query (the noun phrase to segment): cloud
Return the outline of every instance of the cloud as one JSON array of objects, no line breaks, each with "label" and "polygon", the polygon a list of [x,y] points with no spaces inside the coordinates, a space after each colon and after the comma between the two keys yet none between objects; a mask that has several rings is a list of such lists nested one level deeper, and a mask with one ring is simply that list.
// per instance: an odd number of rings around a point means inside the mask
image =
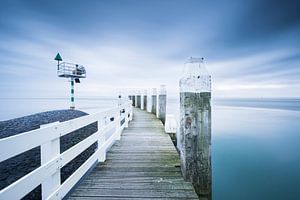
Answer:
[{"label": "cloud", "polygon": [[[0,25],[0,35],[2,39],[0,43],[0,72],[3,77],[0,83],[0,93],[4,96],[28,96],[32,97],[47,96],[59,97],[68,95],[69,90],[67,80],[56,78],[56,64],[53,59],[56,53],[60,52],[65,61],[82,64],[87,67],[87,77],[76,89],[78,95],[89,96],[115,95],[115,88],[127,87],[151,88],[166,83],[170,95],[178,96],[178,82],[183,70],[185,61],[191,56],[205,56],[208,70],[212,73],[214,94],[221,96],[232,96],[245,95],[246,91],[248,96],[275,95],[282,95],[291,96],[297,94],[300,77],[299,63],[300,59],[299,34],[299,15],[289,0],[283,7],[278,2],[266,3],[258,1],[233,1],[233,3],[198,1],[129,1],[125,3],[121,1],[92,1],[85,3],[78,1],[42,2],[37,1],[17,2],[8,1],[2,3]],[[284,94],[279,92],[283,89],[278,86],[282,86],[286,89]],[[265,14],[266,7],[269,12]]]}]

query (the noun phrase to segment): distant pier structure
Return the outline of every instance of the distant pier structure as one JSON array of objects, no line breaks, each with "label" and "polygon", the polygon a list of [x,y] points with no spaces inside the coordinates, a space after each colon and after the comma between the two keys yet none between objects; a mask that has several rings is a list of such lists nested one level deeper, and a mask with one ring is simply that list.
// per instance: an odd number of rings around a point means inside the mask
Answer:
[{"label": "distant pier structure", "polygon": [[58,62],[57,67],[57,73],[58,77],[71,79],[70,80],[71,86],[70,105],[70,109],[75,109],[75,105],[74,86],[74,82],[76,83],[80,83],[80,78],[86,78],[86,71],[84,66],[79,64],[75,64],[66,62],[61,62],[62,60],[62,58],[59,53],[58,53],[55,58],[56,61]]}]

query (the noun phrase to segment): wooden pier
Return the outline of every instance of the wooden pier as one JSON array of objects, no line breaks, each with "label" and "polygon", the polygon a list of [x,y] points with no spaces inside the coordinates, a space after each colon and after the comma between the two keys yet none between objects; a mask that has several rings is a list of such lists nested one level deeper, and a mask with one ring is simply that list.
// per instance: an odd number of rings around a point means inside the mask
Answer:
[{"label": "wooden pier", "polygon": [[198,198],[191,183],[185,182],[182,176],[180,168],[180,161],[179,156],[169,136],[164,131],[164,127],[162,123],[155,115],[144,110],[135,108],[133,118],[128,127],[124,129],[120,140],[116,141],[112,147],[107,153],[105,162],[98,163],[91,173],[84,177],[83,179],[71,193],[68,198],[72,200],[101,199],[185,199],[198,199]]}]

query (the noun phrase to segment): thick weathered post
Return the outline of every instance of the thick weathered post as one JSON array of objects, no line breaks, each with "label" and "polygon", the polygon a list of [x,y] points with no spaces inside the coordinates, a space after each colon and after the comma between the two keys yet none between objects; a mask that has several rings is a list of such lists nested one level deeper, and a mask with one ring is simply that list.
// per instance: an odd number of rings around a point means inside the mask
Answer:
[{"label": "thick weathered post", "polygon": [[157,110],[157,90],[158,89],[154,88],[152,90],[152,102],[151,100],[152,103],[151,112],[156,115],[157,111],[156,108]]},{"label": "thick weathered post", "polygon": [[136,96],[137,100],[136,98],[137,103],[136,107],[139,108],[141,108],[141,92],[139,89],[136,94]]},{"label": "thick weathered post", "polygon": [[185,65],[185,71],[183,76],[180,81],[180,146],[181,168],[185,180],[192,182],[198,195],[207,199],[211,199],[211,136],[211,77],[206,70],[202,59],[191,58]]},{"label": "thick weathered post", "polygon": [[152,108],[152,99],[151,90],[147,90],[149,91],[149,95],[147,95],[147,112],[150,112],[151,114]]},{"label": "thick weathered post", "polygon": [[166,95],[167,97],[166,87],[165,85],[161,85],[160,87],[158,99],[158,110],[157,108],[158,113],[157,115],[160,120],[161,120],[163,124],[165,124],[166,116],[166,106],[167,102],[166,102],[167,100]]},{"label": "thick weathered post", "polygon": [[132,101],[132,95],[130,93],[128,96],[128,99]]},{"label": "thick weathered post", "polygon": [[132,98],[133,106],[136,107],[136,98],[135,91],[133,91],[132,96]]},{"label": "thick weathered post", "polygon": [[177,123],[175,118],[174,115],[166,115],[165,127],[165,131],[168,135],[169,133],[170,138],[171,138],[174,145],[177,146]]},{"label": "thick weathered post", "polygon": [[143,111],[144,107],[144,90],[141,90],[141,108]]},{"label": "thick weathered post", "polygon": [[147,90],[144,90],[144,92],[143,96],[144,94],[143,99],[143,109],[146,110],[147,110]]}]

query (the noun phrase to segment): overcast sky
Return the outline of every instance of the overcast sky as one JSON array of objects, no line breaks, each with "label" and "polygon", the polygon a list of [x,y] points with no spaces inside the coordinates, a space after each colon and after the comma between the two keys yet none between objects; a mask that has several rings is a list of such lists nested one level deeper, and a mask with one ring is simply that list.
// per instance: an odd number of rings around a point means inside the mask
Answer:
[{"label": "overcast sky", "polygon": [[226,1],[152,0],[101,0],[97,1],[61,0],[57,1],[1,0],[0,5],[0,91],[1,97],[69,97],[69,84],[66,79],[58,78],[56,74],[56,63],[53,59],[58,51],[65,61],[73,62],[85,65],[87,69],[87,78],[80,83],[76,85],[75,94],[80,97],[90,97],[114,95],[118,88],[140,87],[148,88],[166,84],[170,95],[175,97],[178,93],[178,82],[183,70],[184,64],[190,56],[205,58],[207,69],[211,73],[213,81],[213,93],[215,97],[300,97],[300,1],[282,0],[230,0]]}]

